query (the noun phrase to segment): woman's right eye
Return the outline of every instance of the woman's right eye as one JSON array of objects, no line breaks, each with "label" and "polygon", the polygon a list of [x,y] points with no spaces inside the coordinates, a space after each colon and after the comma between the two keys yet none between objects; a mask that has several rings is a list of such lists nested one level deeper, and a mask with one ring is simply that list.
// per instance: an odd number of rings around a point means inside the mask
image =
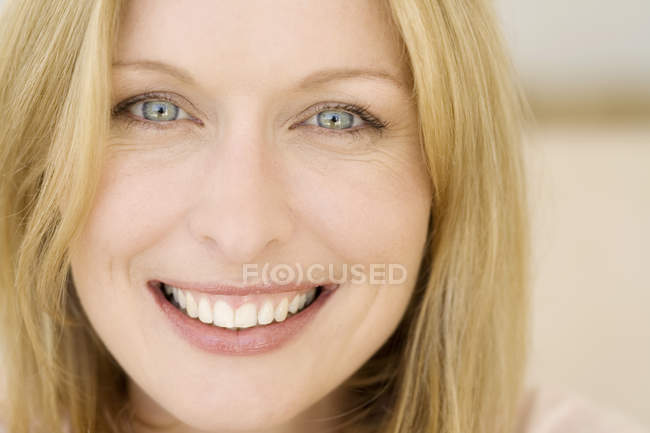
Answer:
[{"label": "woman's right eye", "polygon": [[128,106],[126,111],[139,118],[154,122],[165,122],[184,119],[192,119],[192,117],[179,107],[172,102],[161,100],[145,100],[143,101],[136,102]]}]

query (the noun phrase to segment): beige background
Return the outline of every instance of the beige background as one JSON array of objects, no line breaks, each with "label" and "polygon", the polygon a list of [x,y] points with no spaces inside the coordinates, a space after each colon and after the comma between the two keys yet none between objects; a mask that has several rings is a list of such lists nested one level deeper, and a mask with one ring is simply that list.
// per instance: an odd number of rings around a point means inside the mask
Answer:
[{"label": "beige background", "polygon": [[529,130],[528,142],[534,237],[534,258],[532,344],[529,381],[536,384],[559,386],[575,391],[601,405],[624,412],[650,428],[650,229],[650,122],[640,123],[569,122],[562,123],[543,123]]},{"label": "beige background", "polygon": [[618,410],[636,419],[650,431],[650,182],[650,0],[620,0],[616,2],[600,0],[494,0],[514,62],[539,122],[528,130],[527,143],[534,223],[534,253],[533,308],[529,381],[536,384],[559,387],[575,392],[603,406]]}]

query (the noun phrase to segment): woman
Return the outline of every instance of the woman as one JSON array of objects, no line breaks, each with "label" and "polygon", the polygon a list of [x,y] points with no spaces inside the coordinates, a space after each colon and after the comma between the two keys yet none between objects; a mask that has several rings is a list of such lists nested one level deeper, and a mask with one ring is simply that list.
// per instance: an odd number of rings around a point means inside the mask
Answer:
[{"label": "woman", "polygon": [[141,432],[245,431],[510,432],[516,426],[522,391],[527,309],[527,225],[519,137],[524,111],[487,2],[429,1],[228,2],[70,1],[29,0],[6,3],[1,27],[0,103],[7,113],[0,133],[2,282],[7,391],[4,421],[8,431]]}]

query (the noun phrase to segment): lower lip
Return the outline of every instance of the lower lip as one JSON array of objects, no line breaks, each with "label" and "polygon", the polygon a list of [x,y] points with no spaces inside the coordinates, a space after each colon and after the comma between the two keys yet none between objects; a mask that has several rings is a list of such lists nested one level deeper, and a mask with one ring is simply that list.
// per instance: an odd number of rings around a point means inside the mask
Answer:
[{"label": "lower lip", "polygon": [[289,317],[282,322],[276,322],[266,325],[237,330],[226,329],[191,318],[167,301],[160,289],[154,283],[149,283],[148,287],[158,305],[170,321],[179,335],[198,348],[213,354],[242,355],[250,355],[268,352],[279,348],[295,336],[308,324],[313,321],[319,311],[337,289],[327,290],[322,290],[319,296],[306,308],[299,313]]}]

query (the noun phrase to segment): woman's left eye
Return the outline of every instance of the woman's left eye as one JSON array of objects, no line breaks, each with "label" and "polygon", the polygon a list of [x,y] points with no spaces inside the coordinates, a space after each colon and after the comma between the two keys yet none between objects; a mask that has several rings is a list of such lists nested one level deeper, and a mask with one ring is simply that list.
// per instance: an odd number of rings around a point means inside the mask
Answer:
[{"label": "woman's left eye", "polygon": [[299,125],[315,127],[319,132],[333,136],[339,135],[343,133],[350,134],[356,136],[363,132],[374,131],[381,132],[388,127],[388,123],[383,121],[371,114],[367,107],[358,106],[353,104],[337,103],[326,103],[314,107],[309,111],[316,113]]},{"label": "woman's left eye", "polygon": [[306,125],[312,125],[330,129],[346,129],[361,126],[366,122],[358,116],[348,112],[340,110],[326,110],[318,113],[303,123]]},{"label": "woman's left eye", "polygon": [[128,106],[127,111],[137,117],[142,118],[148,121],[159,122],[164,122],[185,119],[192,119],[192,117],[174,103],[162,100],[146,100],[134,103]]}]

